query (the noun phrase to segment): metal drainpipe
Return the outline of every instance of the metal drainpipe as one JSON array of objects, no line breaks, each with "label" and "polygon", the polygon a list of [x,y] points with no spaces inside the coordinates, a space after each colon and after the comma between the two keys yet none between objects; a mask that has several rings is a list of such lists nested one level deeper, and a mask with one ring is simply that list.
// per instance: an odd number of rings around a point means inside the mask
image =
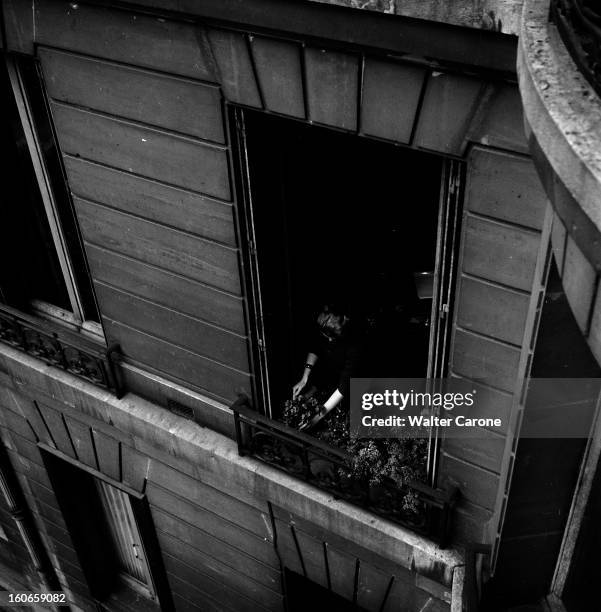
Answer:
[{"label": "metal drainpipe", "polygon": [[10,513],[16,524],[25,546],[31,558],[32,563],[41,578],[44,588],[48,591],[58,591],[63,590],[51,566],[46,552],[36,531],[33,527],[28,511],[22,503],[23,496],[6,455],[4,448],[0,448],[0,488],[5,499]]}]

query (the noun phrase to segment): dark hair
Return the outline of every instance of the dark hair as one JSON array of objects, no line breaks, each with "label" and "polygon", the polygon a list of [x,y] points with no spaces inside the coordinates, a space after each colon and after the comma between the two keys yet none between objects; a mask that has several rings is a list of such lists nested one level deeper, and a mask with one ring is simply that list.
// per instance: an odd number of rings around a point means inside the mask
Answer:
[{"label": "dark hair", "polygon": [[345,331],[351,318],[349,311],[343,304],[328,302],[321,308],[317,317],[317,323],[321,331],[332,337],[341,337]]}]

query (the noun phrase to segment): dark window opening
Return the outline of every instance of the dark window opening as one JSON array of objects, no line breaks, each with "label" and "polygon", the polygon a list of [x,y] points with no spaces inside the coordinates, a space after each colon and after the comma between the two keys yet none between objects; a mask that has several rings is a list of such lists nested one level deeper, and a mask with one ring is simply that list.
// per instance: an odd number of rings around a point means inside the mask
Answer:
[{"label": "dark window opening", "polygon": [[153,553],[155,535],[149,527],[148,519],[149,513],[145,499],[130,495],[122,489],[47,451],[43,451],[42,456],[60,507],[92,596],[99,601],[104,601],[111,597],[125,599],[142,597],[150,604],[155,601],[155,578],[157,570],[151,571],[161,556]]},{"label": "dark window opening", "polygon": [[315,336],[317,315],[325,302],[343,303],[364,329],[360,372],[353,375],[383,377],[425,377],[427,373],[443,375],[444,364],[432,371],[431,327],[439,324],[432,315],[444,299],[448,306],[451,266],[447,265],[447,285],[433,310],[442,251],[454,249],[458,212],[442,222],[450,226],[448,245],[440,247],[440,203],[451,195],[441,188],[448,175],[444,160],[437,156],[250,111],[237,111],[236,119],[247,183],[243,188],[247,195],[244,217],[251,283],[249,289],[257,329],[258,367],[257,403],[275,418],[280,417],[282,403],[290,397],[293,386],[301,376],[311,338]]},{"label": "dark window opening", "polygon": [[38,66],[32,58],[21,57],[1,63],[0,92],[4,120],[0,132],[0,144],[5,162],[4,187],[5,199],[0,212],[2,272],[0,276],[0,301],[23,310],[30,310],[33,304],[42,302],[73,314],[77,321],[100,321],[76,219],[66,181],[62,160],[55,136],[49,108]]},{"label": "dark window opening", "polygon": [[304,612],[309,609],[323,609],[332,612],[361,612],[361,608],[330,590],[312,581],[305,577],[284,567],[285,592],[286,594],[287,610],[290,612]]},{"label": "dark window opening", "polygon": [[0,208],[0,226],[2,233],[0,244],[0,255],[2,259],[2,275],[0,289],[2,301],[24,310],[32,299],[39,299],[69,311],[70,302],[39,188],[5,64],[1,63],[0,68],[2,75],[0,81],[3,119],[0,133],[2,152],[5,168],[3,175],[3,204]]}]

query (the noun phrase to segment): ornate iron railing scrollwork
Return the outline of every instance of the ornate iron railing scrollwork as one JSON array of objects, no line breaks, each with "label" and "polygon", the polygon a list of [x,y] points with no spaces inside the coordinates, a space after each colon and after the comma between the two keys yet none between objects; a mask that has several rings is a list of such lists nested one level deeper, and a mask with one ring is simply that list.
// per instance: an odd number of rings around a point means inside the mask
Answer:
[{"label": "ornate iron railing scrollwork", "polygon": [[551,20],[555,23],[566,46],[579,69],[601,97],[601,8],[590,0],[551,0]]},{"label": "ornate iron railing scrollwork", "polygon": [[0,307],[0,341],[17,348],[51,365],[64,370],[112,392],[119,398],[124,394],[117,366],[120,354],[119,345],[113,344],[108,349],[102,345],[58,325],[32,317],[3,304]]},{"label": "ornate iron railing scrollwork", "polygon": [[[447,544],[451,525],[451,515],[457,496],[457,490],[442,491],[415,481],[401,487],[393,483],[384,483],[375,487],[352,477],[351,458],[345,451],[331,446],[311,436],[254,412],[246,395],[241,395],[231,407],[234,413],[235,428],[239,454],[243,456],[251,456],[331,493],[334,497],[365,508],[376,514],[432,539],[443,549]],[[410,510],[407,506],[408,495],[413,501]]]}]

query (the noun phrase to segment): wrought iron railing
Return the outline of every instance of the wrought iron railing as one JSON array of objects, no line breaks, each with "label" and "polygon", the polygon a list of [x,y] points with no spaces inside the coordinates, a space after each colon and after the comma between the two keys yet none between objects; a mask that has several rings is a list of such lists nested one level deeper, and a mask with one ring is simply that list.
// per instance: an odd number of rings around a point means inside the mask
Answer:
[{"label": "wrought iron railing", "polygon": [[551,19],[557,26],[563,40],[582,73],[601,97],[601,7],[596,0],[551,0]]},{"label": "wrought iron railing", "polygon": [[112,392],[119,398],[124,394],[117,369],[120,352],[118,344],[107,348],[78,334],[46,321],[31,317],[3,304],[0,307],[0,341],[17,348],[52,365],[64,370]]},{"label": "wrought iron railing", "polygon": [[352,474],[351,458],[345,451],[327,444],[311,436],[261,415],[251,408],[248,397],[243,395],[232,405],[239,455],[251,456],[329,492],[337,498],[365,508],[382,517],[404,526],[433,540],[443,549],[447,544],[451,525],[451,515],[457,496],[457,489],[446,491],[433,488],[419,482],[412,482],[402,486],[386,483],[373,487],[368,482],[355,479]]}]

